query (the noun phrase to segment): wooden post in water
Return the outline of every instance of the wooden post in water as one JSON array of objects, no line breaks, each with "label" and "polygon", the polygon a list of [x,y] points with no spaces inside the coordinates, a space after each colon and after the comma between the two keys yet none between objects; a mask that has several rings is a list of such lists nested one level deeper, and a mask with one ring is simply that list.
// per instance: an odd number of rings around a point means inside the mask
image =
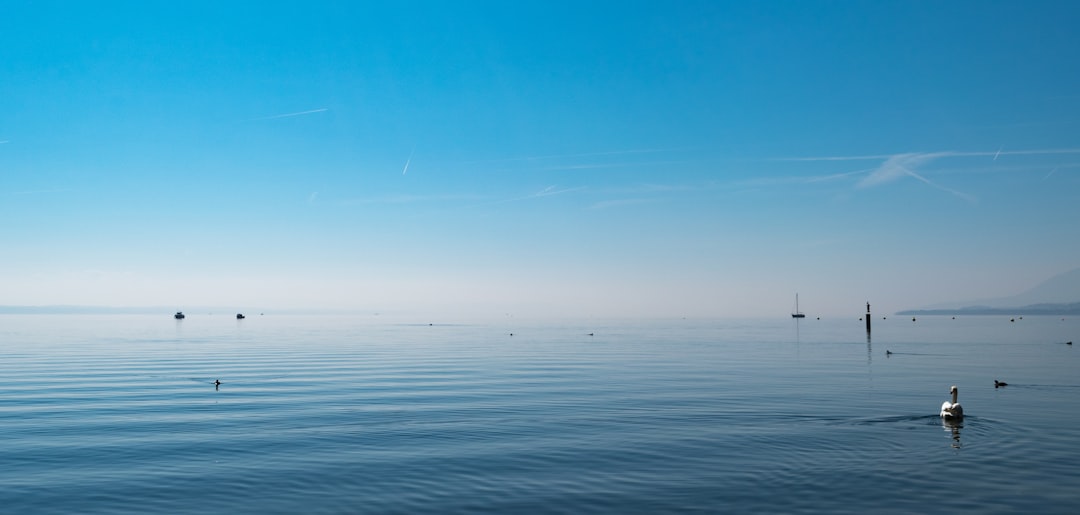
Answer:
[{"label": "wooden post in water", "polygon": [[867,311],[865,317],[866,330],[868,337],[871,333],[871,317],[870,304],[868,301],[866,305],[867,307]]}]

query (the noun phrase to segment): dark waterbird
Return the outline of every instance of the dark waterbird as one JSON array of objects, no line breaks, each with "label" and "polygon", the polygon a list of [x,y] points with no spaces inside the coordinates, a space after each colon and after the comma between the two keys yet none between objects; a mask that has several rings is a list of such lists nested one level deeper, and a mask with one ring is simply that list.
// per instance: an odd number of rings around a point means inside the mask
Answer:
[{"label": "dark waterbird", "polygon": [[215,390],[218,390],[220,386],[221,383],[220,380],[215,380],[214,385],[215,383]]},{"label": "dark waterbird", "polygon": [[243,314],[239,313],[236,314],[236,319],[244,319],[245,317]]},{"label": "dark waterbird", "polygon": [[1000,381],[999,381],[995,379],[994,384],[995,388],[1003,387],[1008,385],[1008,383]]}]

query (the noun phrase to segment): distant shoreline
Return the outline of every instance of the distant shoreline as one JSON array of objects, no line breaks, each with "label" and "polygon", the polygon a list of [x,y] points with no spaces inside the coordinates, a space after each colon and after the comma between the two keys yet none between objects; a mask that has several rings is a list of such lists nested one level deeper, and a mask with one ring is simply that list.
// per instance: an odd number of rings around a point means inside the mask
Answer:
[{"label": "distant shoreline", "polygon": [[895,314],[900,315],[1033,315],[1051,315],[1055,316],[1066,315],[1080,315],[1080,302],[1065,304],[1037,304],[1020,307],[995,308],[983,306],[973,306],[951,309],[921,309],[901,311]]},{"label": "distant shoreline", "polygon": [[[12,315],[51,314],[74,315],[132,315],[155,314],[173,315],[179,309],[159,306],[155,307],[118,307],[96,306],[60,305],[36,306],[22,306],[0,305],[0,314]],[[309,309],[256,309],[221,307],[197,307],[183,307],[182,311],[197,314],[227,314],[231,316],[237,312],[254,313],[299,314],[356,314],[367,313],[362,311],[327,310]]]}]

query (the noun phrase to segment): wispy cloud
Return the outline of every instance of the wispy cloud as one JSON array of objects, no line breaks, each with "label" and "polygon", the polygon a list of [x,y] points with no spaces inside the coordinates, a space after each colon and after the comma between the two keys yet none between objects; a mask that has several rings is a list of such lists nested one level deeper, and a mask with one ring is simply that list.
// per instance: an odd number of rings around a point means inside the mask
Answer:
[{"label": "wispy cloud", "polygon": [[858,182],[857,186],[861,188],[877,186],[905,177],[912,177],[934,188],[950,193],[970,202],[974,202],[974,196],[940,185],[920,174],[917,170],[928,162],[945,157],[950,157],[954,153],[944,152],[939,153],[930,153],[898,154],[887,159],[882,165]]},{"label": "wispy cloud", "polygon": [[547,187],[540,191],[528,197],[543,197],[557,195],[570,192],[577,191],[584,189],[584,187],[578,187],[558,189],[556,185],[552,185]]},{"label": "wispy cloud", "polygon": [[[764,184],[807,183],[840,180],[861,177],[856,183],[856,188],[867,188],[880,186],[904,178],[912,178],[939,190],[949,193],[970,202],[977,200],[972,195],[943,185],[929,178],[925,172],[931,163],[944,159],[967,158],[987,158],[992,163],[1006,157],[1065,155],[1080,154],[1080,148],[1070,148],[1015,150],[1007,151],[1001,147],[992,151],[951,151],[856,155],[787,157],[766,159],[769,161],[808,162],[878,161],[882,163],[873,168],[807,177],[787,177],[755,179],[748,181],[753,184]],[[1001,165],[994,163],[994,171],[1002,171]],[[1052,170],[1043,180],[1053,174]]]},{"label": "wispy cloud", "polygon": [[319,192],[315,191],[311,193],[310,193],[308,197],[307,201],[309,204],[314,203],[317,198],[319,194]]},{"label": "wispy cloud", "polygon": [[646,161],[644,162],[626,162],[570,164],[545,166],[539,169],[552,171],[565,170],[611,169],[612,168],[622,168],[648,166],[673,165],[684,165],[690,163],[687,161]]},{"label": "wispy cloud", "polygon": [[503,204],[512,202],[516,202],[564,194],[583,190],[587,188],[584,186],[565,188],[560,188],[556,185],[550,185],[539,191],[521,196],[496,200],[478,205],[488,205]]},{"label": "wispy cloud", "polygon": [[47,194],[69,192],[74,190],[68,188],[64,188],[60,189],[53,189],[31,190],[16,191],[12,192],[8,192],[7,195],[15,196],[20,195],[30,195]]},{"label": "wispy cloud", "polygon": [[339,202],[344,205],[396,204],[404,204],[434,202],[459,201],[473,201],[482,200],[484,197],[477,195],[464,194],[452,195],[416,195],[402,194],[400,195],[390,195],[375,197],[347,199]]},{"label": "wispy cloud", "polygon": [[650,148],[648,149],[636,149],[592,152],[567,154],[555,154],[504,158],[470,161],[463,162],[463,164],[497,163],[527,161],[535,161],[565,159],[572,159],[592,157],[605,157],[638,154],[643,154],[671,152],[679,149],[660,149]]},{"label": "wispy cloud", "polygon": [[292,117],[300,116],[318,113],[325,112],[329,110],[329,108],[320,108],[316,109],[308,110],[305,111],[280,114],[256,118],[253,119],[253,121],[258,121]]},{"label": "wispy cloud", "polygon": [[412,151],[410,153],[408,158],[407,159],[402,172],[402,175],[406,175],[407,171],[415,150],[415,146]]},{"label": "wispy cloud", "polygon": [[10,142],[10,140],[0,140],[0,144],[6,144]]},{"label": "wispy cloud", "polygon": [[869,160],[877,160],[888,159],[896,154],[877,154],[875,155],[862,155],[840,156],[813,156],[791,157],[780,157],[765,159],[768,161],[804,161],[808,162],[821,161],[846,161]]},{"label": "wispy cloud", "polygon": [[600,201],[595,203],[588,208],[590,209],[597,210],[615,208],[646,204],[653,204],[661,201],[660,199],[654,198],[627,198],[625,199],[615,199]]},{"label": "wispy cloud", "polygon": [[693,191],[700,190],[708,187],[708,185],[696,184],[687,184],[683,183],[673,184],[647,183],[638,183],[638,184],[619,189],[618,193],[665,193],[670,192]]},{"label": "wispy cloud", "polygon": [[922,153],[877,154],[863,155],[782,157],[765,159],[771,161],[845,161],[868,160],[886,160],[894,157],[908,155],[931,155],[937,158],[972,157],[979,157],[984,156],[996,158],[1000,156],[1043,155],[1066,154],[1080,154],[1080,148],[1061,148],[1059,149],[1040,149],[1005,151],[1001,149],[994,151],[973,151],[969,152],[951,151],[946,151]]},{"label": "wispy cloud", "polygon": [[763,186],[797,184],[809,184],[841,181],[851,179],[855,177],[867,175],[876,170],[876,168],[864,168],[864,169],[820,175],[810,175],[771,177],[765,177],[755,178],[739,181],[736,184],[740,186]]}]

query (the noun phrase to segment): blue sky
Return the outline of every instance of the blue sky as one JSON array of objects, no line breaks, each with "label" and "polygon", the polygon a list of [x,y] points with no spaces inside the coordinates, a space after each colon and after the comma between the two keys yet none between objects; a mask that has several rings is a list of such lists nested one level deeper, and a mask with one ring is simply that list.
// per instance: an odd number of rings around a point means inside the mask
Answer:
[{"label": "blue sky", "polygon": [[949,301],[1012,295],[1080,264],[1080,65],[1080,8],[1069,2],[366,2],[129,2],[83,5],[66,2],[11,2],[0,27],[0,305],[215,306],[236,310],[337,309],[436,316],[787,316],[796,291],[810,315],[858,314],[867,299],[885,312]]}]

